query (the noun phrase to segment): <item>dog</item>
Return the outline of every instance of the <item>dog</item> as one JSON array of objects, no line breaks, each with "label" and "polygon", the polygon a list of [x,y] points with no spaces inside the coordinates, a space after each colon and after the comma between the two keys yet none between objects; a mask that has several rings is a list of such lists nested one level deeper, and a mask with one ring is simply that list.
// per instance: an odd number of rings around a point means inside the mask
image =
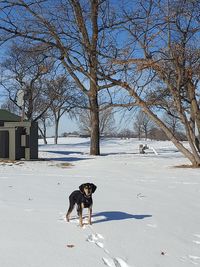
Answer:
[{"label": "dog", "polygon": [[92,183],[84,183],[79,186],[79,190],[76,190],[71,193],[69,197],[69,208],[67,212],[66,217],[67,222],[69,222],[70,218],[70,215],[74,208],[75,204],[77,205],[77,213],[79,217],[79,224],[82,228],[83,224],[83,220],[82,216],[83,210],[84,208],[88,208],[88,222],[91,226],[92,207],[93,204],[92,195],[95,191],[97,187],[97,186]]}]

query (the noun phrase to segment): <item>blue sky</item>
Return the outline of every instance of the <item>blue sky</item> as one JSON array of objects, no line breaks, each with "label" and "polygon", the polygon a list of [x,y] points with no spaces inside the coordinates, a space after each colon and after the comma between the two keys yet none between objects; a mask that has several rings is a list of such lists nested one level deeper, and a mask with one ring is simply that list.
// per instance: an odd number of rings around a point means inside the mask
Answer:
[{"label": "blue sky", "polygon": [[[68,115],[65,115],[61,118],[59,130],[59,134],[63,133],[64,132],[70,132],[75,131],[79,129],[77,121],[69,119]],[[116,123],[118,128],[121,126],[121,128],[131,128],[129,123],[125,120],[123,120],[121,121],[120,115],[116,115]],[[7,47],[7,45],[5,45],[0,47],[0,54],[1,62],[5,57],[5,51]],[[52,127],[51,126],[48,130],[48,135],[50,135],[50,136],[54,134],[54,128]],[[112,4],[116,4],[118,5],[120,3],[116,0],[111,0],[110,3]],[[0,105],[2,104],[3,100],[1,100],[1,93],[2,89],[0,87]],[[126,3],[126,0],[123,0],[119,2],[121,3],[122,4]],[[122,126],[119,124],[123,124],[123,126]]]},{"label": "blue sky", "polygon": [[[79,129],[78,130],[78,125],[76,121],[74,120],[69,119],[69,116],[66,114],[65,114],[61,117],[59,127],[59,135],[60,135],[65,132],[69,132],[78,131]],[[49,136],[53,136],[54,134],[54,126],[50,127],[49,127],[47,131],[48,135]]]},{"label": "blue sky", "polygon": [[[133,130],[133,113],[131,112],[127,112],[125,115],[121,113],[116,113],[115,116],[115,126],[118,131],[122,130],[123,129],[128,129]],[[75,119],[71,120],[67,114],[64,114],[60,121],[59,128],[59,135],[60,135],[65,132],[70,132],[77,131],[79,132],[78,122]],[[48,128],[47,133],[48,136],[53,136],[54,134],[54,126]]]}]

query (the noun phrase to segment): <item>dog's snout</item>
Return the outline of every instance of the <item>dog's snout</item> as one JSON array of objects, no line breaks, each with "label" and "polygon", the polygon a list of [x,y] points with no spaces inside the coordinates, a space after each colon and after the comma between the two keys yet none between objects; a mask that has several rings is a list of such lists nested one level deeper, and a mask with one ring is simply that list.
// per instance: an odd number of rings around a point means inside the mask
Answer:
[{"label": "dog's snout", "polygon": [[92,189],[89,187],[85,187],[84,189],[85,193],[88,197],[89,194],[90,196],[92,192]]}]

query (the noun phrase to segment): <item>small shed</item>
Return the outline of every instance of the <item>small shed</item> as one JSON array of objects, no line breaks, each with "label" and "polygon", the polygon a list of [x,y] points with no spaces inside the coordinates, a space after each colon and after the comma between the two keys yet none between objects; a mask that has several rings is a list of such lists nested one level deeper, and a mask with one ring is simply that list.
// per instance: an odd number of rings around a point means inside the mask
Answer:
[{"label": "small shed", "polygon": [[22,121],[20,117],[6,110],[0,109],[0,159],[4,159],[15,160],[24,159],[28,160],[33,159],[38,159],[38,124],[35,122],[33,123],[29,121]]}]

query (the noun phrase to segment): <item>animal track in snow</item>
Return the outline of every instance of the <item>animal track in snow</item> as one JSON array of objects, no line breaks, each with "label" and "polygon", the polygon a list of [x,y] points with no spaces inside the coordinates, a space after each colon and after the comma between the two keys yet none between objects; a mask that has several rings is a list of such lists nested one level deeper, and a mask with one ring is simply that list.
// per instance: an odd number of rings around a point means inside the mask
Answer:
[{"label": "animal track in snow", "polygon": [[110,267],[129,267],[129,265],[122,259],[117,257],[112,259],[108,259],[103,257],[102,259],[105,265],[106,265]]},{"label": "animal track in snow", "polygon": [[95,242],[96,245],[101,248],[104,248],[104,244],[100,242]]},{"label": "animal track in snow", "polygon": [[109,266],[110,267],[116,267],[115,263],[114,263],[113,259],[109,258],[111,259],[108,259],[103,257],[102,259],[105,265]]},{"label": "animal track in snow", "polygon": [[107,249],[104,248],[104,243],[99,241],[100,240],[102,241],[104,238],[101,234],[97,233],[94,232],[92,227],[90,227],[92,231],[92,234],[89,235],[86,240],[87,241],[91,243],[93,243],[99,247],[99,248],[103,249],[105,253],[110,257],[108,258],[103,257],[102,259],[105,265],[107,265],[109,267],[129,267],[129,265],[122,259],[118,257],[112,257]]},{"label": "animal track in snow", "polygon": [[128,265],[123,259],[119,258],[114,258],[113,260],[115,264],[116,267],[130,267]]},{"label": "animal track in snow", "polygon": [[[192,255],[188,255],[189,258],[192,264],[196,265],[200,265],[199,264],[200,257],[198,256]],[[197,261],[198,261],[198,262],[197,263]]]},{"label": "animal track in snow", "polygon": [[200,257],[198,256],[189,255],[189,258],[192,260],[200,260]]},{"label": "animal track in snow", "polygon": [[[200,256],[194,255],[189,255],[185,257],[181,257],[180,260],[183,261],[188,261],[189,259],[190,263],[191,263],[195,265],[199,265],[200,263]],[[192,242],[198,245],[200,245],[200,240],[200,234],[193,234],[193,236],[198,239],[199,239],[199,240],[192,240]]]},{"label": "animal track in snow", "polygon": [[200,241],[194,240],[193,239],[193,243],[197,244],[198,246],[200,243]]},{"label": "animal track in snow", "polygon": [[[83,218],[83,225],[82,229],[90,229],[92,233],[87,236],[86,241],[94,244],[101,249],[107,254],[107,257],[102,257],[102,259],[105,265],[106,265],[109,267],[130,267],[124,260],[119,257],[113,257],[108,250],[104,248],[104,242],[103,244],[104,236],[100,234],[95,232],[93,227],[87,223],[87,218]],[[77,217],[73,218],[73,216],[70,220],[70,222],[74,223],[78,225],[79,225],[79,221]],[[60,213],[61,216],[59,220],[62,221],[66,221],[65,215],[61,212]]]},{"label": "animal track in snow", "polygon": [[193,240],[193,244],[194,243],[198,245],[200,245],[200,238],[200,234],[193,234],[193,236],[196,236],[194,237],[199,238],[199,240]]},{"label": "animal track in snow", "polygon": [[[79,225],[79,219],[75,218],[72,217],[72,219],[71,217],[69,223],[72,223],[77,225],[78,227]],[[67,222],[66,217],[66,215],[61,215],[59,219],[58,220],[58,221],[63,222],[67,223],[65,222]]]},{"label": "animal track in snow", "polygon": [[104,244],[103,243],[98,241],[100,239],[104,239],[103,236],[97,233],[89,235],[87,239],[86,240],[91,243],[95,243],[98,247],[103,248],[104,248]]},{"label": "animal track in snow", "polygon": [[138,193],[137,196],[138,199],[141,199],[147,197],[141,193]]},{"label": "animal track in snow", "polygon": [[104,239],[104,237],[100,234],[97,233],[89,235],[87,241],[92,242],[94,242],[100,239]]},{"label": "animal track in snow", "polygon": [[[75,215],[73,216],[71,216],[69,222],[70,223],[77,224],[75,225],[80,226],[79,223],[79,217]],[[59,212],[59,218],[56,220],[63,222],[67,222],[66,217],[66,213],[64,212]],[[85,229],[88,225],[88,217],[87,215],[83,215],[83,224],[82,229]]]}]

